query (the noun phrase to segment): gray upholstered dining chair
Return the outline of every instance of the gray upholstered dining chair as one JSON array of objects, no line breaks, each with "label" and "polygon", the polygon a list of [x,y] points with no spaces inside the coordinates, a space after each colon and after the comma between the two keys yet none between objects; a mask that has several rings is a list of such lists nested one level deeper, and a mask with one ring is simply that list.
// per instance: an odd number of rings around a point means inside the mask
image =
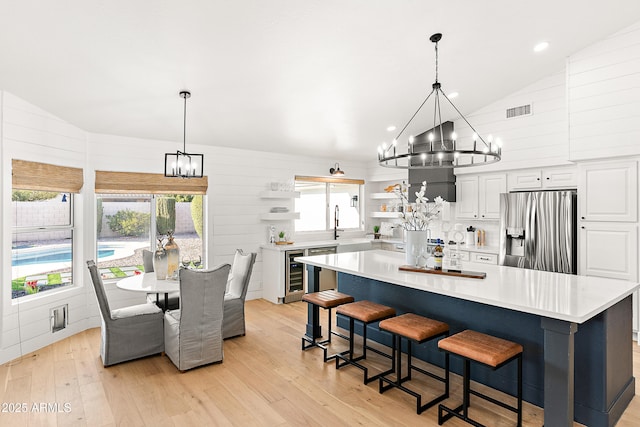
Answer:
[{"label": "gray upholstered dining chair", "polygon": [[230,264],[223,264],[212,270],[200,270],[180,269],[180,285],[181,305],[180,309],[166,311],[164,318],[165,352],[179,370],[183,371],[223,360],[223,341],[222,334],[224,293],[230,269]]},{"label": "gray upholstered dining chair", "polygon": [[[179,292],[172,292],[168,294],[167,303],[167,308],[164,307],[165,300],[163,296],[161,298],[158,294],[152,293],[147,294],[147,301],[151,303],[158,305],[161,309],[165,310],[170,309],[175,309],[179,308],[179,299],[180,295]],[[142,251],[143,259],[143,267],[145,273],[149,273],[154,272],[153,261],[154,252],[145,249]]]},{"label": "gray upholstered dining chair", "polygon": [[95,290],[102,319],[101,330],[101,356],[104,367],[142,357],[161,353],[164,349],[163,320],[163,314],[161,309],[155,305],[147,303],[111,310],[102,280],[94,261],[90,260],[87,264]]},{"label": "gray upholstered dining chair", "polygon": [[245,254],[237,248],[227,283],[226,291],[224,297],[223,339],[241,335],[245,335],[245,318],[244,305],[247,292],[253,267],[256,257],[256,253]]}]

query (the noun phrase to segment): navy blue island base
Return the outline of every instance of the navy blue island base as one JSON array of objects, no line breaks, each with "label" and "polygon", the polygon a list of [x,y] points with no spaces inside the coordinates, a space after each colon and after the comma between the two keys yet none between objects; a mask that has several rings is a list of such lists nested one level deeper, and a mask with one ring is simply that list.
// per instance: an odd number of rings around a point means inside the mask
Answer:
[{"label": "navy blue island base", "polygon": [[[632,374],[632,352],[631,295],[625,298],[589,320],[580,324],[507,309],[339,272],[338,277],[338,291],[351,295],[357,300],[368,300],[394,307],[398,314],[411,312],[449,323],[452,334],[467,329],[471,329],[523,344],[523,382],[524,400],[544,408],[545,427],[571,426],[574,421],[593,427],[609,427],[615,424],[633,397],[635,388],[635,380]],[[516,370],[514,366],[508,366],[494,372],[479,366],[473,369],[473,380],[513,395],[516,389]],[[433,364],[441,365],[442,357],[434,343],[426,346],[415,346],[414,356]],[[322,334],[317,307],[309,306],[306,336],[319,338]],[[372,324],[367,331],[367,337],[390,347],[392,337]],[[320,267],[308,265],[308,292],[318,291]],[[453,357],[451,371],[462,374],[462,362]],[[338,318],[338,325],[345,329],[349,328],[347,319]],[[356,333],[363,333],[356,326]]]}]

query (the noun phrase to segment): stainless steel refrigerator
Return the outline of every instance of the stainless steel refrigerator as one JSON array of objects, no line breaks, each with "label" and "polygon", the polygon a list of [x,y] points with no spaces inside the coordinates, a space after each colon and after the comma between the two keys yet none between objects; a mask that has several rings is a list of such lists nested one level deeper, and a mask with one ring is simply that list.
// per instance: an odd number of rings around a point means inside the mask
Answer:
[{"label": "stainless steel refrigerator", "polygon": [[577,274],[577,239],[576,235],[577,219],[576,191],[540,191],[534,192],[505,193],[500,195],[500,241],[499,264],[539,270]]}]

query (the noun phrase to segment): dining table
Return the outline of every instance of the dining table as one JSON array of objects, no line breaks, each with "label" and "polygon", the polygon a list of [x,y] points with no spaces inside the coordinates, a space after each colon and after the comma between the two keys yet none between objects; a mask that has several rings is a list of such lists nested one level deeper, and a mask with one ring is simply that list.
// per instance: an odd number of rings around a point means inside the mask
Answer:
[{"label": "dining table", "polygon": [[158,299],[158,294],[164,294],[164,307],[168,307],[168,294],[174,292],[179,292],[180,288],[180,283],[178,279],[166,279],[162,280],[157,278],[155,273],[152,272],[148,273],[144,273],[127,277],[122,279],[117,282],[117,287],[121,289],[136,292],[155,293]]}]

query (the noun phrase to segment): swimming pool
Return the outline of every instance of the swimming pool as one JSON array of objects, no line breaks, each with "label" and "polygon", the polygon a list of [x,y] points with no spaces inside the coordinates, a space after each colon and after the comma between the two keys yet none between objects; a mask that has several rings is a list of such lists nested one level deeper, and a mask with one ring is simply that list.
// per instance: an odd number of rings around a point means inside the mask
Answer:
[{"label": "swimming pool", "polygon": [[[72,250],[70,245],[59,245],[52,247],[19,248],[12,250],[12,267],[37,264],[59,262],[67,262],[71,261]],[[98,250],[98,259],[105,258],[114,255],[115,251],[115,247],[108,245],[99,245]]]}]

